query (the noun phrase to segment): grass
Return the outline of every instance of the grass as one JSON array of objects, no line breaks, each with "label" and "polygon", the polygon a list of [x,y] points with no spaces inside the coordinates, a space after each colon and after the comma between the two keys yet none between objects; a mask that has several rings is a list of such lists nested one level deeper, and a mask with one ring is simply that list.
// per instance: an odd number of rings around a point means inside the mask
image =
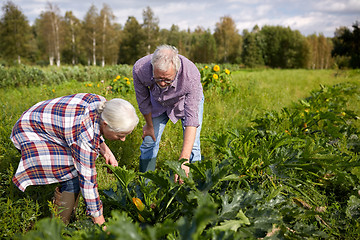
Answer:
[{"label": "grass", "polygon": [[[308,96],[312,90],[319,89],[320,85],[330,86],[344,82],[360,82],[360,70],[339,71],[331,70],[268,70],[245,70],[232,73],[232,83],[235,88],[234,92],[223,94],[212,91],[205,92],[204,120],[203,119],[202,136],[204,138],[233,129],[239,129],[251,126],[253,120],[259,115],[263,116],[265,112],[274,110],[278,111],[285,107],[291,106],[295,102]],[[94,83],[92,87],[75,81],[70,81],[55,85],[45,85],[37,87],[22,87],[7,89],[0,89],[0,168],[8,170],[10,165],[16,170],[20,155],[13,146],[9,139],[12,127],[23,111],[39,101],[80,92],[91,92],[106,96],[108,99],[119,97],[126,99],[136,106],[135,94],[131,93],[123,96],[106,92],[104,85]],[[127,137],[126,142],[107,142],[114,153],[120,164],[132,169],[138,170],[139,147],[141,143],[142,128],[144,121],[139,112],[138,113],[141,121],[133,133]],[[181,121],[176,124],[169,122],[163,135],[158,158],[158,167],[162,167],[164,161],[178,159],[182,146],[182,136]],[[40,196],[37,192],[44,188],[44,186],[29,188],[23,196],[16,189],[12,189],[14,198],[21,198],[28,195],[42,204],[42,217],[50,214],[47,208],[46,202],[51,194],[51,186],[46,188],[50,193],[45,196]],[[114,177],[108,174],[104,168],[104,162],[101,157],[97,163],[99,187],[100,191],[114,186],[116,182]],[[217,158],[215,151],[211,143],[207,141],[202,141],[202,153],[204,158],[211,159]],[[360,99],[355,99],[350,103],[349,108],[360,114],[358,108]],[[8,189],[1,189],[5,194]],[[3,169],[0,173],[5,174]]]}]

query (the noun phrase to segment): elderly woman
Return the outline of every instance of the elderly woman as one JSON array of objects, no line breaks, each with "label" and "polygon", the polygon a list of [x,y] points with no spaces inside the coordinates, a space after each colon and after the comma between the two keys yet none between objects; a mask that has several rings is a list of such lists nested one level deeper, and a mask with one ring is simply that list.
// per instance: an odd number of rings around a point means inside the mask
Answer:
[{"label": "elderly woman", "polygon": [[95,163],[99,153],[104,157],[107,163],[117,167],[118,163],[111,151],[105,143],[103,137],[109,140],[119,140],[124,141],[127,135],[131,133],[138,123],[139,119],[133,106],[128,102],[122,99],[114,99],[107,101],[103,96],[87,93],[81,93],[40,102],[24,112],[12,130],[11,139],[17,149],[21,151],[21,159],[15,175],[12,180],[22,192],[30,185],[40,185],[58,183],[62,186],[55,189],[55,201],[63,221],[68,224],[73,210],[77,204],[76,200],[80,191],[85,201],[88,213],[92,218],[94,223],[101,225],[105,222],[102,212],[103,207],[99,197]]}]

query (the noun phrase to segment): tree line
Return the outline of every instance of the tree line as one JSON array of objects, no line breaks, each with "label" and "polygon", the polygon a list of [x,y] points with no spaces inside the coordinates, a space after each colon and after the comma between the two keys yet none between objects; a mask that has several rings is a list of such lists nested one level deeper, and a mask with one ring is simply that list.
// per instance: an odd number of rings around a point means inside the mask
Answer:
[{"label": "tree line", "polygon": [[142,24],[133,16],[129,16],[124,26],[115,22],[115,16],[110,7],[106,4],[99,10],[92,4],[82,20],[78,19],[70,10],[61,16],[59,6],[47,2],[46,8],[35,21],[33,25],[29,25],[27,18],[13,2],[7,1],[2,7],[3,14],[0,20],[0,65],[26,64],[51,65],[96,65],[100,66],[120,64],[132,64],[139,58],[154,51],[157,45],[165,43],[176,46],[181,54],[198,63],[225,63],[238,64],[245,67],[296,68],[323,69],[331,68],[335,66],[360,68],[360,39],[359,22],[353,23],[353,30],[343,27],[337,28],[332,39],[320,34],[304,36],[297,30],[292,30],[288,27],[267,25],[262,27],[254,26],[251,31],[245,30],[240,34],[233,19],[229,16],[221,17],[215,28],[214,33],[200,26],[193,31],[187,30],[180,30],[178,26],[173,24],[170,29],[160,29],[159,20],[149,6],[142,11]]}]

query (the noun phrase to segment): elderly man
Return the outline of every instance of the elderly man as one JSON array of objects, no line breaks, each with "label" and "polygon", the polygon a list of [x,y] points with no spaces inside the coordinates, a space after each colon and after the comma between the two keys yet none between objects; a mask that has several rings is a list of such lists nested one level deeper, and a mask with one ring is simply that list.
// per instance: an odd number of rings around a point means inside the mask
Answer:
[{"label": "elderly man", "polygon": [[[181,118],[183,129],[183,144],[179,159],[188,159],[185,163],[197,161],[201,161],[200,144],[200,134],[202,121],[204,98],[200,78],[200,74],[196,66],[187,58],[179,54],[175,47],[167,45],[162,45],[157,48],[153,54],[144,57],[140,59],[134,64],[133,71],[134,85],[139,109],[145,119],[146,123],[143,128],[143,142],[140,148],[141,153],[140,160],[140,171],[145,172],[149,170],[155,170],[156,159],[159,149],[159,145],[162,133],[169,119],[175,124]],[[187,175],[190,169],[183,164],[182,167]]]}]

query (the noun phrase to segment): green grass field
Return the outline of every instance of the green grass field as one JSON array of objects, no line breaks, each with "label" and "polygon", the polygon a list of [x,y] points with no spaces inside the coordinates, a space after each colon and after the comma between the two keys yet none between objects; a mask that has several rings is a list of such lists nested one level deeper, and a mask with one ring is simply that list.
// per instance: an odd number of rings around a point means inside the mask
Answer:
[{"label": "green grass field", "polygon": [[[205,140],[215,134],[223,133],[235,129],[244,129],[253,125],[252,120],[259,116],[264,116],[267,111],[279,111],[285,107],[290,107],[301,99],[308,97],[311,91],[320,89],[320,85],[329,86],[345,82],[360,83],[360,70],[343,71],[325,70],[243,70],[232,73],[231,83],[235,90],[231,93],[224,94],[213,91],[205,91],[205,100],[204,117],[202,131],[202,154],[205,159],[216,159],[218,156],[212,143]],[[107,78],[105,85],[95,82],[90,86],[82,82],[70,81],[56,85],[21,87],[6,89],[0,89],[0,117],[1,121],[0,132],[0,163],[2,180],[6,182],[1,185],[2,202],[18,200],[22,198],[36,200],[42,205],[52,196],[51,187],[45,187],[48,192],[40,196],[38,192],[40,187],[30,187],[28,192],[23,195],[12,186],[10,190],[5,188],[9,188],[11,173],[17,166],[20,156],[9,140],[12,127],[23,111],[39,101],[80,92],[89,92],[104,95],[109,99],[116,97],[125,98],[137,107],[134,92],[123,95],[106,92],[106,83],[112,80]],[[140,113],[138,112],[141,121],[133,133],[123,142],[107,142],[117,158],[120,164],[137,171],[142,129],[144,122]],[[182,136],[181,123],[173,124],[170,121],[163,135],[158,158],[158,168],[162,168],[165,161],[178,159],[182,145]],[[114,176],[109,176],[104,168],[104,161],[100,158],[97,163],[99,187],[100,191],[116,185],[116,180]],[[349,102],[347,107],[360,116],[359,102],[359,95]],[[40,206],[39,218],[49,216],[50,212],[48,206]],[[25,232],[31,228],[31,224],[23,227],[18,232]],[[13,235],[17,231],[12,229],[7,236]],[[21,220],[14,215],[14,222]],[[35,205],[28,208],[34,209]]]}]

